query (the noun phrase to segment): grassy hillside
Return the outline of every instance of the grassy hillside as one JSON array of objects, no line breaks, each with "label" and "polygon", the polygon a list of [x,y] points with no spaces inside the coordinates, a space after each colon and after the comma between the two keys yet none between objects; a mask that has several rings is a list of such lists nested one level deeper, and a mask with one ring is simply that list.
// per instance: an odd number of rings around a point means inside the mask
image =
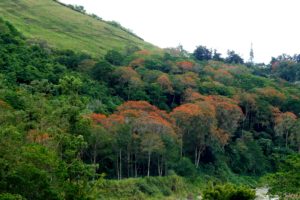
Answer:
[{"label": "grassy hillside", "polygon": [[151,44],[147,43],[136,37],[103,21],[100,21],[71,9],[51,0],[0,0],[0,17],[13,23],[16,28],[24,34],[27,38],[47,41],[50,46],[61,49],[71,49],[80,52],[85,52],[95,56],[102,56],[109,50],[114,48],[118,49],[122,49],[129,44],[148,49],[155,48]]}]

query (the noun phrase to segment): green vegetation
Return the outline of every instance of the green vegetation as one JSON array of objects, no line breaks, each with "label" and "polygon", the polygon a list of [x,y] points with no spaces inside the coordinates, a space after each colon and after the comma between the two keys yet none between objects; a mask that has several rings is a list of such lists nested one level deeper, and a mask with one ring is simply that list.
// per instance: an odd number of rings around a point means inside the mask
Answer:
[{"label": "green vegetation", "polygon": [[97,199],[140,199],[138,200],[147,199],[157,199],[168,198],[170,199],[181,196],[184,197],[195,188],[193,185],[183,178],[175,175],[171,176],[161,177],[134,178],[126,179],[120,181],[118,180],[106,180],[98,181],[97,185],[92,193],[98,194]]},{"label": "green vegetation", "polygon": [[[194,198],[201,194],[206,199],[254,199],[254,189],[259,179],[270,187],[271,192],[282,195],[299,194],[300,106],[300,88],[294,83],[297,79],[282,79],[284,74],[292,75],[283,66],[287,63],[293,66],[298,66],[297,55],[288,61],[277,58],[275,71],[273,62],[264,68],[255,65],[245,66],[236,53],[230,51],[227,58],[221,58],[219,54],[199,45],[192,56],[180,47],[171,49],[159,50],[139,49],[146,46],[128,46],[125,51],[111,46],[100,56],[92,49],[98,44],[89,43],[91,53],[75,51],[81,45],[70,39],[71,45],[78,45],[73,51],[64,49],[72,46],[52,48],[40,42],[30,40],[30,34],[24,30],[25,37],[20,31],[25,25],[18,16],[13,17],[14,11],[8,18],[9,6],[16,5],[21,6],[31,1],[27,0],[22,2],[10,1],[0,2],[5,18],[15,23],[18,30],[11,23],[1,19],[0,26],[0,199],[159,199]],[[33,13],[42,11],[52,5],[82,19],[94,20],[85,15],[80,11],[76,12],[55,2],[49,1],[46,7],[42,7]],[[57,38],[53,38],[57,44],[64,45]],[[43,4],[46,0],[42,0],[31,4]],[[41,33],[48,29],[40,27]],[[116,41],[119,46],[127,44]],[[31,36],[38,37],[33,31]],[[298,71],[297,67],[288,68]],[[83,41],[87,37],[79,36]],[[37,19],[44,19],[37,14]],[[45,20],[45,26],[50,24]]]},{"label": "green vegetation", "polygon": [[267,175],[262,178],[262,183],[266,184],[267,183],[271,186],[271,190],[270,192],[274,194],[277,194],[283,197],[290,194],[300,194],[300,181],[299,183],[300,177],[300,156],[299,154],[297,155],[289,156],[283,160],[277,161],[278,165],[278,168],[276,173],[270,174]]},{"label": "green vegetation", "polygon": [[218,185],[214,187],[208,189],[204,191],[204,199],[207,200],[253,200],[255,197],[255,192],[252,190],[248,188],[241,186],[237,187],[229,184],[224,184],[226,185]]},{"label": "green vegetation", "polygon": [[[139,38],[126,30],[119,28],[122,26],[116,26],[117,23],[109,23],[89,16],[81,12],[74,11],[75,7],[72,9],[57,2],[52,0],[24,0],[20,1],[2,0],[0,3],[0,17],[13,23],[15,27],[33,42],[38,42],[42,44],[61,49],[70,49],[80,53],[87,53],[95,57],[104,56],[107,51],[112,49],[125,50],[129,46],[136,46],[142,49],[154,49],[155,47]],[[84,9],[77,5],[76,9]]]}]

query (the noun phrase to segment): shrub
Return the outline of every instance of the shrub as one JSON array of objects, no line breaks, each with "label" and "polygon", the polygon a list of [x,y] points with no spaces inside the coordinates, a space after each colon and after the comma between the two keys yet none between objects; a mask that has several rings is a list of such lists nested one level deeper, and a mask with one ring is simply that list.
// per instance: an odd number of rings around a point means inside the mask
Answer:
[{"label": "shrub", "polygon": [[294,154],[286,157],[285,159],[276,161],[279,165],[279,169],[280,170],[275,173],[264,176],[261,180],[263,183],[267,183],[268,184],[270,188],[270,192],[273,194],[285,195],[286,194],[300,194],[300,155],[298,154]]},{"label": "shrub", "polygon": [[124,56],[119,52],[115,50],[110,50],[110,52],[109,50],[105,56],[105,60],[111,64],[113,65],[120,66],[122,65],[124,58]]},{"label": "shrub", "polygon": [[203,194],[204,200],[253,200],[255,197],[255,191],[251,190],[251,189],[244,186],[237,186],[230,184],[226,184],[222,185],[219,185],[212,187],[206,189]]},{"label": "shrub", "polygon": [[25,198],[24,198],[20,195],[16,194],[5,193],[1,194],[0,195],[0,200],[25,200]]},{"label": "shrub", "polygon": [[179,162],[178,161],[174,167],[175,172],[179,175],[181,176],[188,177],[192,177],[196,175],[196,170],[195,166],[190,160],[190,159],[183,157],[185,158],[182,158]]}]

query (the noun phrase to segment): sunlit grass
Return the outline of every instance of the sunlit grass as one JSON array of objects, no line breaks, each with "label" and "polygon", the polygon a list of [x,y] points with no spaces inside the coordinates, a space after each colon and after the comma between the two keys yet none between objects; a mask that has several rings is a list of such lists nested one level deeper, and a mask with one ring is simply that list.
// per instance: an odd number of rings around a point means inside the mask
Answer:
[{"label": "sunlit grass", "polygon": [[122,50],[128,45],[136,45],[143,49],[151,49],[155,48],[153,45],[149,44],[130,34],[107,23],[93,18],[78,12],[74,11],[51,0],[0,0],[0,17],[11,22],[14,26],[28,38],[46,41],[52,47],[63,49],[71,49],[75,51],[88,53],[95,57],[103,56],[109,49],[117,49]]}]

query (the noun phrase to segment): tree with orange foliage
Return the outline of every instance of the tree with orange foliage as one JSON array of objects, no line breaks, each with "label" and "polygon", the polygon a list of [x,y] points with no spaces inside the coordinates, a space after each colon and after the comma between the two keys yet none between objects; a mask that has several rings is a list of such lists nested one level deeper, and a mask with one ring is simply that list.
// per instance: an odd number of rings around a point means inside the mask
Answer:
[{"label": "tree with orange foliage", "polygon": [[[145,101],[128,101],[118,107],[116,112],[108,117],[104,117],[101,115],[95,114],[91,115],[94,121],[101,123],[106,129],[114,135],[117,140],[115,144],[116,153],[118,155],[116,160],[117,170],[117,176],[122,179],[122,172],[123,152],[125,152],[127,159],[127,173],[129,177],[133,167],[132,163],[134,163],[134,173],[137,177],[137,170],[138,158],[141,157],[140,152],[147,152],[148,162],[151,163],[151,158],[152,152],[156,152],[164,157],[163,152],[164,146],[162,140],[162,136],[167,135],[175,139],[176,139],[176,136],[172,120],[166,112],[161,110]],[[161,161],[158,168],[162,170],[162,161]],[[148,168],[147,175],[150,175],[150,168]],[[166,160],[166,159],[161,158],[161,160]]]},{"label": "tree with orange foliage", "polygon": [[105,120],[107,117],[106,116],[102,114],[93,113],[90,115],[90,119],[91,118],[93,122],[98,123],[102,123],[104,119]]},{"label": "tree with orange foliage", "polygon": [[[118,110],[121,114],[125,116],[126,121],[130,122],[132,128],[132,132],[136,134],[141,141],[140,145],[143,152],[147,152],[148,160],[148,167],[151,160],[151,155],[153,151],[158,152],[162,154],[164,146],[161,144],[163,135],[167,135],[176,138],[176,135],[174,129],[172,120],[166,112],[160,110],[156,107],[151,105],[147,102],[143,101],[128,101],[119,107]],[[147,176],[150,172],[150,168],[147,169]],[[161,167],[158,163],[159,170]],[[137,158],[137,155],[133,156]],[[152,143],[156,143],[155,145]]]},{"label": "tree with orange foliage", "polygon": [[240,120],[242,120],[244,116],[242,110],[238,105],[238,103],[236,100],[221,96],[216,95],[212,95],[210,96],[204,96],[204,101],[208,102],[214,106],[216,110],[216,116],[217,120],[218,128],[221,129],[230,135],[234,133],[237,128],[239,124]]},{"label": "tree with orange foliage", "polygon": [[29,131],[28,130],[27,139],[31,142],[36,142],[34,143],[44,144],[48,141],[50,140],[49,134],[48,133],[44,133],[34,129],[33,129]]},{"label": "tree with orange foliage", "polygon": [[185,90],[184,95],[184,102],[187,103],[194,103],[198,101],[200,101],[204,99],[204,96],[190,88],[189,88]]},{"label": "tree with orange foliage", "polygon": [[241,93],[240,95],[235,98],[239,101],[239,104],[242,108],[244,112],[245,117],[243,121],[243,128],[251,129],[253,125],[254,118],[258,108],[257,105],[257,95],[252,93]]},{"label": "tree with orange foliage", "polygon": [[255,90],[265,99],[273,105],[275,106],[279,106],[280,105],[285,101],[286,97],[283,93],[276,89],[271,87],[268,87],[264,88],[260,88]]},{"label": "tree with orange foliage", "polygon": [[179,68],[180,69],[184,72],[188,71],[192,71],[194,66],[194,63],[190,61],[180,61],[182,62],[177,62],[176,64]]},{"label": "tree with orange foliage", "polygon": [[133,61],[131,61],[129,65],[134,68],[136,68],[144,65],[145,59],[143,58],[138,58],[134,59]]},{"label": "tree with orange foliage", "polygon": [[173,81],[173,85],[174,89],[176,92],[177,93],[183,94],[186,89],[190,88],[195,89],[197,88],[197,84],[199,80],[199,78],[197,74],[193,72],[186,72],[188,73],[177,75],[175,75],[172,80]]},{"label": "tree with orange foliage", "polygon": [[237,105],[227,102],[217,102],[215,103],[216,109],[216,115],[218,122],[218,128],[219,128],[231,135],[232,134],[234,133],[238,126],[239,121],[243,118],[243,113],[240,107]]},{"label": "tree with orange foliage", "polygon": [[184,135],[189,135],[189,134],[192,129],[192,125],[191,127],[193,117],[196,116],[198,116],[200,112],[200,108],[196,104],[192,104],[190,103],[188,104],[184,104],[173,109],[171,116],[175,121],[177,126],[178,126],[180,135],[180,143],[181,147],[180,150],[181,158],[183,155],[183,138],[186,136]]},{"label": "tree with orange foliage", "polygon": [[117,83],[116,87],[117,86],[120,93],[125,93],[126,99],[129,100],[133,98],[131,97],[139,91],[143,91],[144,84],[139,74],[131,67],[119,67],[114,71],[113,76],[114,76]]},{"label": "tree with orange foliage", "polygon": [[168,75],[166,74],[162,74],[162,75],[158,77],[157,82],[163,90],[171,94],[174,92],[173,86],[171,81],[170,80]]},{"label": "tree with orange foliage", "polygon": [[215,112],[214,107],[209,104],[205,102],[200,102],[202,103],[194,104],[190,103],[182,105],[174,109],[171,115],[175,120],[177,125],[180,129],[181,149],[181,155],[182,157],[184,147],[184,143],[186,143],[185,139],[192,141],[194,148],[195,155],[194,160],[195,166],[198,167],[199,165],[201,155],[204,150],[209,143],[209,141],[212,135],[212,132],[215,126]]},{"label": "tree with orange foliage", "polygon": [[292,134],[293,128],[297,119],[297,117],[294,113],[290,112],[286,112],[284,113],[279,113],[275,118],[275,124],[274,129],[276,134],[285,138],[285,147],[288,148],[288,140],[291,134]]},{"label": "tree with orange foliage", "polygon": [[150,176],[150,172],[151,156],[152,152],[157,151],[161,151],[161,150],[164,146],[163,142],[162,141],[160,136],[156,134],[150,133],[144,133],[141,142],[141,147],[142,151],[147,152],[148,159],[147,168],[147,174],[148,178]]},{"label": "tree with orange foliage", "polygon": [[300,119],[297,119],[297,120],[294,125],[292,130],[291,141],[292,144],[296,145],[299,155],[300,153]]},{"label": "tree with orange foliage", "polygon": [[[93,124],[91,128],[90,135],[88,136],[88,140],[87,140],[89,145],[87,153],[88,152],[91,158],[91,162],[94,165],[95,169],[98,169],[99,167],[98,163],[97,165],[99,158],[99,156],[105,147],[105,146],[109,145],[111,140],[112,140],[111,135],[105,130],[103,126],[101,126],[98,124]],[[97,120],[97,123],[101,123],[102,122]],[[95,179],[95,175],[93,178]]]}]

